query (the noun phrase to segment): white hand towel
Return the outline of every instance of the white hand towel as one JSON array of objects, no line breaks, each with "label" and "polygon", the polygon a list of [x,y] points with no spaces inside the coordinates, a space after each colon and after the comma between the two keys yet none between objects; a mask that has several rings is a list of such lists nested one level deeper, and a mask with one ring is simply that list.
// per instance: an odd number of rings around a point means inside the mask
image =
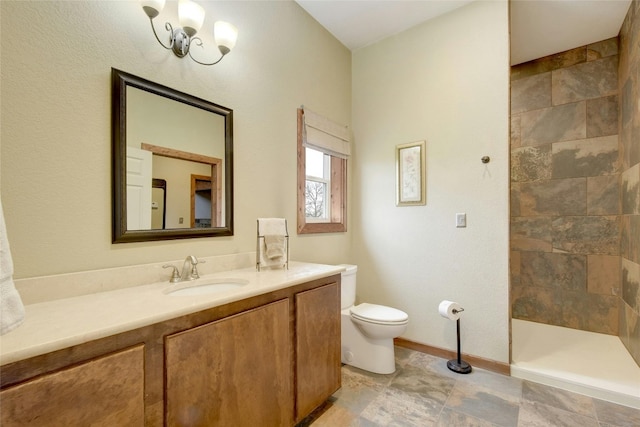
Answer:
[{"label": "white hand towel", "polygon": [[287,236],[286,222],[285,218],[258,218],[258,232],[259,236],[274,235]]},{"label": "white hand towel", "polygon": [[266,253],[267,258],[272,259],[283,258],[285,255],[285,236],[281,235],[265,235],[264,238],[265,239]]},{"label": "white hand towel", "polygon": [[13,264],[8,241],[2,206],[0,200],[0,335],[4,335],[22,324],[24,320],[25,310],[19,294],[15,288],[13,280]]},{"label": "white hand towel", "polygon": [[286,263],[286,240],[287,232],[286,219],[282,218],[258,218],[258,232],[260,244],[259,262],[261,267],[275,267],[282,268]]}]

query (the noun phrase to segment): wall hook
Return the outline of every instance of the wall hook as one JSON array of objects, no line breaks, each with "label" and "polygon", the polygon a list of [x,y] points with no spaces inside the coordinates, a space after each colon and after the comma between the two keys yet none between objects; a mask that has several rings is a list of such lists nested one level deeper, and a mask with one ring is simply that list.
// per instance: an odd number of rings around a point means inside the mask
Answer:
[{"label": "wall hook", "polygon": [[488,156],[483,156],[481,159],[482,163],[486,164],[490,162],[490,157]]}]

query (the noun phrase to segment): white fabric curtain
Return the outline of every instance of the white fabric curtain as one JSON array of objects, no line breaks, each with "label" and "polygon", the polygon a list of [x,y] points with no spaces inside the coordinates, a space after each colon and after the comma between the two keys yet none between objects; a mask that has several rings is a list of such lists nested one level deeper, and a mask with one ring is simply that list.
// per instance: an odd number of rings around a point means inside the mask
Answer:
[{"label": "white fabric curtain", "polygon": [[304,123],[303,146],[317,150],[333,156],[345,159],[349,157],[350,153],[350,132],[348,127],[334,122],[325,117],[304,108]]}]

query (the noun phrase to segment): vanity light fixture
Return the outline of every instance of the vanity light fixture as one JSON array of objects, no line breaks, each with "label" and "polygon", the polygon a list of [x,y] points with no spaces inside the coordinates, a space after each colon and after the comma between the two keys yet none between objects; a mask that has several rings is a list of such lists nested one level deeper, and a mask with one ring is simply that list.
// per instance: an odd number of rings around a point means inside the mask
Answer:
[{"label": "vanity light fixture", "polygon": [[182,27],[174,29],[172,25],[168,22],[165,23],[165,28],[170,34],[170,38],[168,46],[160,40],[157,34],[153,23],[153,19],[158,16],[164,7],[166,0],[141,0],[142,8],[149,18],[153,32],[158,42],[166,49],[173,50],[176,56],[183,58],[188,54],[191,59],[200,64],[205,65],[214,65],[221,61],[224,56],[229,53],[235,45],[237,37],[237,31],[236,27],[229,23],[221,21],[214,22],[214,35],[215,41],[222,55],[220,58],[213,62],[209,63],[202,62],[196,59],[191,54],[190,47],[193,42],[199,46],[203,45],[202,40],[195,35],[200,29],[204,20],[205,11],[200,5],[190,0],[179,0],[178,9],[179,22]]}]

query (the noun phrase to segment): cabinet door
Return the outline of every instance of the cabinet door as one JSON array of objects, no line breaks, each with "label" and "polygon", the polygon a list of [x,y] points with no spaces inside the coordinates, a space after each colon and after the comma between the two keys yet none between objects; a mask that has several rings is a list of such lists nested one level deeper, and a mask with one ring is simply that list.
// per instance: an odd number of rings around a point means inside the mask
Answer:
[{"label": "cabinet door", "polygon": [[141,345],[53,373],[47,374],[27,382],[0,391],[0,423],[3,427],[18,426],[144,426],[144,346]]},{"label": "cabinet door", "polygon": [[293,402],[291,360],[291,342],[289,324],[289,300],[285,299],[167,337],[165,344],[166,368],[166,420],[168,426],[292,426],[293,412]]},{"label": "cabinet door", "polygon": [[297,420],[299,421],[320,405],[336,391],[341,385],[341,370],[340,347],[341,343],[340,320],[340,290],[337,282],[314,289],[296,294],[296,323],[297,385]]}]

